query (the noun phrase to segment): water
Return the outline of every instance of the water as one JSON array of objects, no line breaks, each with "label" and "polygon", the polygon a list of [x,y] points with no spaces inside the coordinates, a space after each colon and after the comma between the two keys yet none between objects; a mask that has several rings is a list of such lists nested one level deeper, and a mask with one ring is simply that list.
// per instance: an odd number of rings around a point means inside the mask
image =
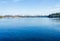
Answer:
[{"label": "water", "polygon": [[55,19],[51,18],[53,19],[49,18],[1,18],[0,21],[0,41],[60,41],[60,19]]}]

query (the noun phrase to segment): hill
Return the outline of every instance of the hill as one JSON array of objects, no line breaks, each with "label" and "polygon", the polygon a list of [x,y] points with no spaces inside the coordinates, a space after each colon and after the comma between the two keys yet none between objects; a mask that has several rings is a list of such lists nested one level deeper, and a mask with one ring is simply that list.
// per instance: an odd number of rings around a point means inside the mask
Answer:
[{"label": "hill", "polygon": [[48,16],[50,18],[60,18],[60,12],[58,13],[53,13]]}]

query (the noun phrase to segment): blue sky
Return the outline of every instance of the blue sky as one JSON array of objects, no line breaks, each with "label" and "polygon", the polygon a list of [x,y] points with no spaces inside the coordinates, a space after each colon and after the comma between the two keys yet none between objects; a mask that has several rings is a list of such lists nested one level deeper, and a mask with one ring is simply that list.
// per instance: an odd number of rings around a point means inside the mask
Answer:
[{"label": "blue sky", "polygon": [[0,15],[48,15],[52,13],[59,12],[60,12],[60,0],[0,0]]}]

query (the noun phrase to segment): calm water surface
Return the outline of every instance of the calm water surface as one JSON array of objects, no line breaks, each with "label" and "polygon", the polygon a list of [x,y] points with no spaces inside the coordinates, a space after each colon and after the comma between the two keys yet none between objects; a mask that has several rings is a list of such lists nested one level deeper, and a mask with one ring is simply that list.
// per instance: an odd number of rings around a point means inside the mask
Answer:
[{"label": "calm water surface", "polygon": [[1,18],[0,21],[0,41],[60,41],[60,19],[56,19],[46,18]]}]

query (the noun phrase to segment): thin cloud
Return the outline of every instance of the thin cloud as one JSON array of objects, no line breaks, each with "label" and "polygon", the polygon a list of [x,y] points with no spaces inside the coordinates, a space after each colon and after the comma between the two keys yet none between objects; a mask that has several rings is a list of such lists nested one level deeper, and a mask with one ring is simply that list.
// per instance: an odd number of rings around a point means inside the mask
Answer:
[{"label": "thin cloud", "polygon": [[13,0],[13,2],[17,2],[22,1],[24,0]]},{"label": "thin cloud", "polygon": [[22,0],[1,0],[2,3],[6,3],[10,1],[11,2],[15,2],[15,3],[20,1],[24,1]]},{"label": "thin cloud", "polygon": [[21,0],[13,0],[13,2],[17,2]]},{"label": "thin cloud", "polygon": [[7,3],[7,1],[1,1],[1,3]]}]

